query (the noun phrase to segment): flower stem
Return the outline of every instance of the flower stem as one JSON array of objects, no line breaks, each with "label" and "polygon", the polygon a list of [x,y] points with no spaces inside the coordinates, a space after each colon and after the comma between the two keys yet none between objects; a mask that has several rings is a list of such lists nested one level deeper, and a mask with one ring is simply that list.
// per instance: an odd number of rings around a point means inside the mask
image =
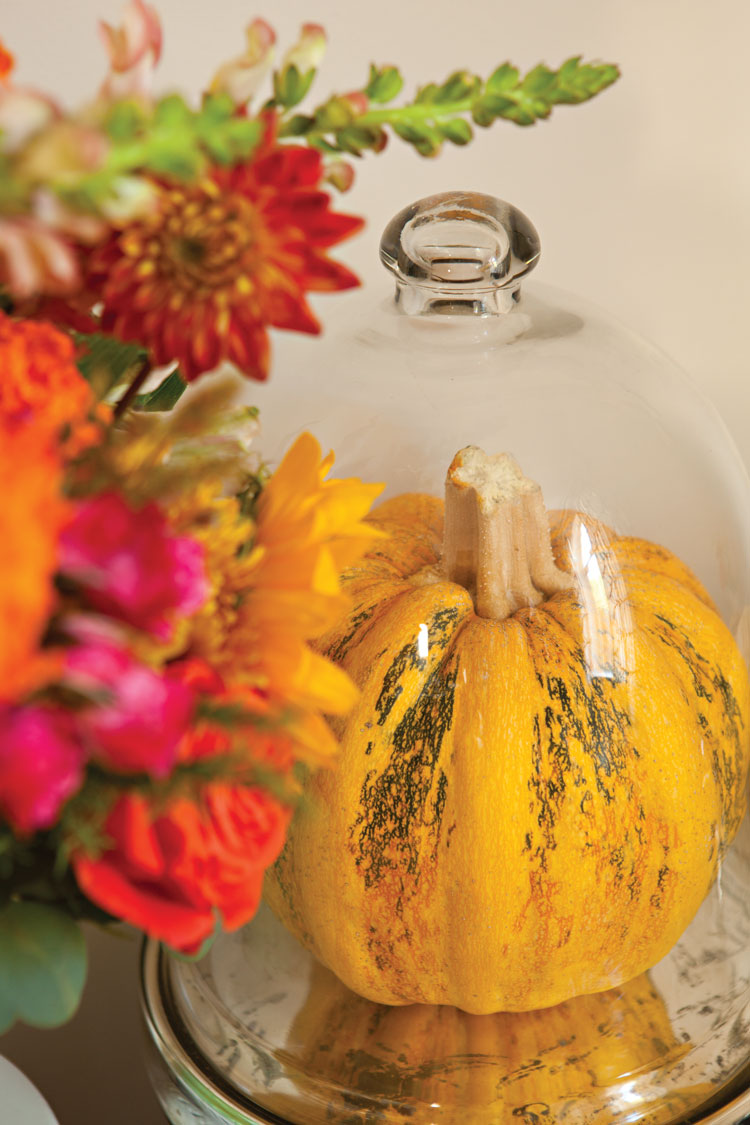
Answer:
[{"label": "flower stem", "polygon": [[139,392],[151,372],[151,366],[148,360],[144,360],[137,370],[130,384],[116,404],[113,414],[115,419],[120,418],[130,406],[133,400]]}]

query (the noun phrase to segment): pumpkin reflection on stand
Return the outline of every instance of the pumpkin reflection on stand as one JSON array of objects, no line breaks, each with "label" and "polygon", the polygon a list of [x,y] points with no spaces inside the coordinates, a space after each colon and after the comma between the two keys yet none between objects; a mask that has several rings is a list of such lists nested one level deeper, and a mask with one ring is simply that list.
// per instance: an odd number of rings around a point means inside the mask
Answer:
[{"label": "pumpkin reflection on stand", "polygon": [[[702,1082],[682,1087],[666,1077],[690,1051],[690,1043],[676,1039],[662,998],[646,973],[618,989],[580,998],[543,1011],[470,1015],[450,1006],[414,1005],[391,1007],[375,1004],[353,994],[319,963],[313,970],[308,997],[289,1030],[286,1048],[298,1061],[297,1087],[304,1097],[306,1072],[311,1079],[309,1122],[331,1120],[343,1125],[377,1122],[422,1125],[460,1122],[471,1125],[543,1125],[554,1122],[574,1122],[578,1125],[607,1125],[626,1116],[645,1125],[659,1125],[688,1113],[711,1094],[711,1084]],[[312,1112],[315,1097],[327,1082],[330,1104]],[[637,1114],[628,1102],[629,1075],[638,1083]],[[278,1096],[268,1103],[277,1113],[285,1113],[284,1099]]]}]

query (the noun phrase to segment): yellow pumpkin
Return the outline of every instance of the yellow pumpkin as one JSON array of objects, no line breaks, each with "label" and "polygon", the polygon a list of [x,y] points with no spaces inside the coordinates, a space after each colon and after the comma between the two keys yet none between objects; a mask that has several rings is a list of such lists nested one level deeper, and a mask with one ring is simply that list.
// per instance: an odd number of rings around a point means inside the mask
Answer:
[{"label": "yellow pumpkin", "polygon": [[670,950],[702,903],[744,813],[748,771],[750,690],[746,667],[731,635],[696,577],[670,551],[636,538],[620,537],[595,519],[579,512],[545,513],[540,491],[507,456],[489,457],[470,447],[458,454],[449,470],[445,504],[426,495],[406,495],[384,503],[371,518],[388,536],[346,577],[353,611],[322,643],[361,688],[361,700],[340,728],[342,747],[338,768],[311,776],[284,851],[268,880],[267,898],[291,931],[354,992],[383,1004],[450,1004],[474,1013],[530,1010],[610,988],[645,971]]},{"label": "yellow pumpkin", "polygon": [[[472,1016],[453,1007],[415,1004],[396,1008],[374,1004],[353,994],[320,964],[313,970],[308,997],[289,1028],[285,1050],[295,1072],[295,1083],[304,1099],[306,1122],[378,1120],[392,1125],[440,1125],[458,1120],[467,1125],[538,1125],[542,1122],[570,1122],[579,1125],[605,1125],[628,1118],[644,1125],[665,1125],[699,1107],[715,1090],[707,1081],[686,1085],[683,1061],[693,1045],[674,1033],[663,999],[645,974],[617,989],[571,1001],[543,1011]],[[264,1105],[296,1121],[291,1103],[274,1094]]]}]

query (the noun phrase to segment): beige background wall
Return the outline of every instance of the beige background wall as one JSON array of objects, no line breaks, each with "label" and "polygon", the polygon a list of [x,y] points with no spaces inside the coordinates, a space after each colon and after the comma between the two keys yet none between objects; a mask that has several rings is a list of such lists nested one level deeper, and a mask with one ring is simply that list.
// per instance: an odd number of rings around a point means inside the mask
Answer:
[{"label": "beige background wall", "polygon": [[[356,186],[341,206],[368,216],[368,231],[339,254],[364,276],[376,270],[376,246],[384,222],[407,202],[432,192],[463,186],[509,198],[531,216],[543,237],[544,257],[536,276],[598,301],[672,354],[714,399],[750,465],[750,283],[750,146],[748,142],[750,7],[746,0],[479,0],[380,0],[366,5],[353,0],[280,0],[260,8],[235,0],[161,0],[166,39],[161,82],[197,92],[219,59],[238,52],[245,23],[260,13],[276,25],[282,41],[289,42],[304,19],[326,24],[331,47],[317,87],[321,95],[361,84],[370,61],[399,63],[412,87],[464,66],[485,75],[507,58],[526,68],[543,59],[552,66],[573,53],[621,63],[622,82],[587,107],[559,110],[550,121],[525,131],[499,122],[466,150],[448,150],[437,161],[424,161],[395,141],[389,153],[362,161]],[[24,1066],[48,1096],[63,1125],[155,1125],[160,1119],[138,1064],[133,945],[95,941],[94,975],[83,1015],[69,1029],[51,1034],[16,1032],[0,1041],[0,1050]],[[121,5],[115,0],[0,0],[2,36],[19,57],[19,79],[37,83],[72,102],[91,90],[104,69],[94,27],[98,15],[115,22]],[[346,299],[330,298],[319,303],[320,313],[332,327],[345,315]],[[283,366],[284,347],[279,345],[277,375]]]}]

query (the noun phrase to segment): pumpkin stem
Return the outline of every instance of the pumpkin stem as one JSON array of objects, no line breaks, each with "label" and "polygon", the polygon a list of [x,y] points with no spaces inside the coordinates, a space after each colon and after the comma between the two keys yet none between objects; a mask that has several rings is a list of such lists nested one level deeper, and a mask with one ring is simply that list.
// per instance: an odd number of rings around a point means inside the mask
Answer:
[{"label": "pumpkin stem", "polygon": [[522,608],[535,606],[547,596],[571,588],[573,577],[557,568],[552,552],[548,519],[539,485],[525,477],[515,460],[508,454],[489,456],[476,446],[468,446],[457,453],[448,470],[446,485],[443,566],[448,579],[465,587],[471,593],[478,616],[501,621]]}]

